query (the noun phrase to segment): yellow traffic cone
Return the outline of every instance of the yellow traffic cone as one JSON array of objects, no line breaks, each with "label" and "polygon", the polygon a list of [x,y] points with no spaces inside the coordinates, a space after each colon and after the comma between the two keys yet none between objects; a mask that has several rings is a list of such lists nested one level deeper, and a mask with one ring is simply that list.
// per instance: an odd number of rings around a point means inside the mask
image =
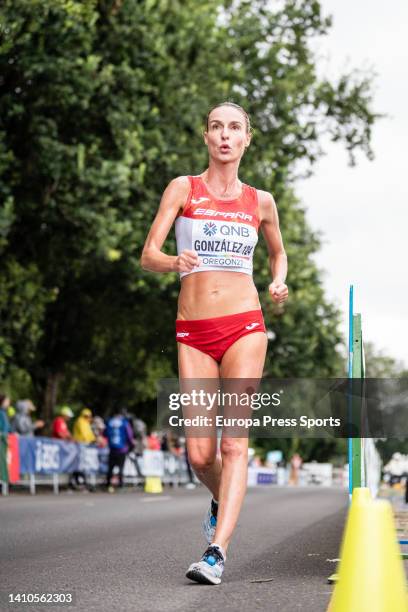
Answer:
[{"label": "yellow traffic cone", "polygon": [[161,478],[158,476],[148,476],[145,478],[145,482],[144,491],[147,493],[162,493],[163,490],[162,485]]},{"label": "yellow traffic cone", "polygon": [[399,551],[391,506],[387,501],[368,501],[363,497],[367,494],[362,493],[356,495],[356,503],[352,502],[344,535],[339,572],[339,580],[335,587],[329,608],[329,612],[408,612],[408,603],[405,574]]},{"label": "yellow traffic cone", "polygon": [[[371,494],[369,488],[363,487],[356,488],[353,489],[351,506],[349,512],[349,518],[351,512],[354,511],[355,506],[360,503],[370,501],[372,500]],[[339,579],[338,566],[336,572],[329,576],[327,580],[329,584],[337,583]],[[343,543],[347,537],[344,534]],[[340,556],[340,558],[342,554],[342,550]]]},{"label": "yellow traffic cone", "polygon": [[371,501],[372,499],[370,491],[370,489],[366,487],[361,487],[357,488],[357,487],[353,489],[352,496],[352,503],[358,503],[362,501]]}]

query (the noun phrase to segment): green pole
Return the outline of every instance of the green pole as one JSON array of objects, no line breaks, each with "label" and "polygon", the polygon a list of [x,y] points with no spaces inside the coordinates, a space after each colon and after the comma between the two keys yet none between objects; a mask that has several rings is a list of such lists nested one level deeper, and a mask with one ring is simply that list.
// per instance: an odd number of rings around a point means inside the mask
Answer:
[{"label": "green pole", "polygon": [[[352,379],[363,379],[364,375],[363,368],[363,357],[362,334],[361,314],[355,314],[353,317],[353,352],[352,375]],[[352,462],[352,483],[353,489],[362,486],[362,438],[352,438],[351,442]],[[361,396],[358,395],[353,398],[353,422],[361,424],[361,409],[362,407]],[[357,382],[357,388],[361,389]]]}]

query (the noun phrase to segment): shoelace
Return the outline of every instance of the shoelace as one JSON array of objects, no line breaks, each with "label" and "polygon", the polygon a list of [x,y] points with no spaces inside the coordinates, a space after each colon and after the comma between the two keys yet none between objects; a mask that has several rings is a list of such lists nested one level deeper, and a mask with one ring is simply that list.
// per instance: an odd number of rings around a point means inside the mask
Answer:
[{"label": "shoelace", "polygon": [[211,546],[209,547],[208,547],[204,554],[202,558],[202,560],[207,562],[209,565],[213,566],[219,563],[223,564],[224,562],[224,558],[221,552],[218,548],[219,547]]}]

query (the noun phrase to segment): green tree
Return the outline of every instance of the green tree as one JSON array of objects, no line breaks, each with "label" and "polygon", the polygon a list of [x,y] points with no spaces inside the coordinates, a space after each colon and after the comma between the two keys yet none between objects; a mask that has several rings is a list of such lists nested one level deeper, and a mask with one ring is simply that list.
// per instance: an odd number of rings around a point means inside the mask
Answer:
[{"label": "green tree", "polygon": [[398,378],[407,376],[403,363],[386,354],[382,351],[377,350],[373,342],[364,341],[365,378]]},{"label": "green tree", "polygon": [[[260,291],[267,325],[274,334],[266,374],[292,376],[331,375],[344,369],[336,348],[341,339],[338,332],[338,312],[325,298],[319,274],[311,257],[319,247],[319,239],[307,226],[304,211],[292,192],[297,163],[306,159],[312,164],[321,155],[320,144],[323,131],[346,146],[352,161],[358,149],[370,156],[370,129],[377,115],[372,111],[370,78],[357,72],[344,75],[337,83],[317,79],[310,39],[328,34],[330,21],[322,15],[319,1],[289,0],[280,5],[260,0],[234,2],[146,0],[140,3],[129,0],[4,0],[0,9],[0,135],[0,193],[3,200],[0,227],[4,239],[0,285],[4,290],[0,336],[3,373],[15,366],[28,370],[46,418],[50,416],[59,393],[68,401],[84,401],[105,411],[119,401],[152,412],[157,377],[176,374],[176,349],[173,336],[178,280],[176,274],[154,275],[142,271],[137,260],[164,186],[173,176],[201,172],[207,161],[201,137],[202,121],[210,104],[227,98],[243,103],[252,116],[256,136],[242,167],[243,180],[274,193],[278,203],[284,239],[289,253],[291,302],[282,310],[271,305],[264,291],[269,281],[265,250],[258,249],[254,278]],[[26,329],[30,359],[24,360],[20,348],[26,337]],[[174,253],[174,234],[165,246]],[[19,328],[10,323],[23,317]]]},{"label": "green tree", "polygon": [[[382,351],[377,350],[372,342],[365,342],[364,345],[366,371],[366,377],[373,378],[407,378],[408,372],[404,367],[403,363],[391,357]],[[385,439],[376,441],[376,446],[381,456],[384,466],[391,458],[394,452],[399,452],[408,455],[408,440],[400,439]]]}]

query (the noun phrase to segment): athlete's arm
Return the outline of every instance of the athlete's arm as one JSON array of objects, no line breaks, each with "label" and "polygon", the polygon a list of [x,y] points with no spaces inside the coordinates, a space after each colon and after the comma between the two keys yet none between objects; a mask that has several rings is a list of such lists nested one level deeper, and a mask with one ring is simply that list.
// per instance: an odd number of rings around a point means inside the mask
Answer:
[{"label": "athlete's arm", "polygon": [[178,213],[183,207],[187,199],[190,189],[190,182],[187,177],[181,176],[171,181],[165,190],[162,197],[159,208],[148,235],[145,242],[140,262],[143,269],[154,272],[187,272],[191,271],[193,267],[199,265],[199,259],[196,251],[184,250],[179,256],[173,256],[165,254],[161,250],[174,221]]},{"label": "athlete's arm", "polygon": [[269,286],[269,290],[272,300],[276,303],[282,303],[288,298],[288,289],[285,283],[287,272],[287,256],[284,247],[279,225],[279,221],[277,209],[275,202],[271,194],[264,191],[258,190],[258,196],[260,216],[260,226],[267,245],[271,273],[273,281]]}]

